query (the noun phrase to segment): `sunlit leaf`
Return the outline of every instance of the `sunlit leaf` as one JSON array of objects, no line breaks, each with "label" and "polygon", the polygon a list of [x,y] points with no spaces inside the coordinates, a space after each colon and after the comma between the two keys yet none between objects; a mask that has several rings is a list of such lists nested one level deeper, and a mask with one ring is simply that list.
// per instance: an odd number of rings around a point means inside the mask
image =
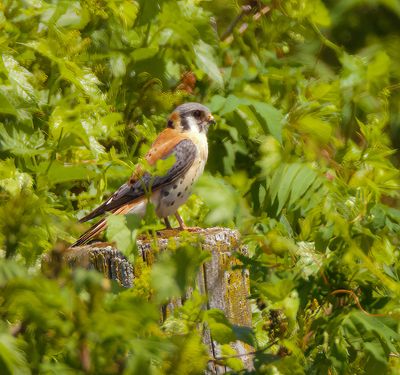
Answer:
[{"label": "sunlit leaf", "polygon": [[83,180],[87,180],[93,177],[95,173],[88,168],[82,165],[64,165],[59,162],[55,161],[50,163],[44,162],[38,166],[38,171],[45,174],[50,184],[56,184],[70,181]]},{"label": "sunlit leaf", "polygon": [[123,215],[110,215],[107,219],[107,237],[110,242],[114,242],[119,250],[123,253],[127,255],[133,254],[133,250],[135,247],[135,241],[136,237],[133,232],[135,228],[128,228],[127,223],[127,218]]},{"label": "sunlit leaf", "polygon": [[194,46],[194,51],[196,56],[196,60],[198,67],[202,70],[219,86],[223,86],[223,78],[217,64],[215,60],[215,54],[212,47],[201,40]]},{"label": "sunlit leaf", "polygon": [[7,375],[11,375],[17,373],[22,374],[22,375],[31,373],[28,366],[25,356],[22,350],[18,348],[16,339],[10,335],[5,333],[0,333],[0,368],[3,374]]},{"label": "sunlit leaf", "polygon": [[15,115],[17,114],[15,107],[13,106],[4,94],[0,92],[0,113]]},{"label": "sunlit leaf", "polygon": [[282,122],[283,118],[282,113],[271,105],[266,103],[256,102],[251,102],[257,112],[260,116],[266,123],[268,131],[265,133],[268,133],[275,137],[279,142],[282,142]]}]

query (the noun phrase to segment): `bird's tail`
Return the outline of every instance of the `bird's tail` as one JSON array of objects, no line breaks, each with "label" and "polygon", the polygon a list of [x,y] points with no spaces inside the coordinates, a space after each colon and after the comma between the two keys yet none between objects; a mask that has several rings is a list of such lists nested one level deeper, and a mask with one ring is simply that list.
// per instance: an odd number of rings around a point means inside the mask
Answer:
[{"label": "bird's tail", "polygon": [[[131,202],[122,206],[111,211],[114,214],[120,214],[124,215],[130,213],[134,213],[140,216],[144,215],[146,208],[146,201],[142,198],[143,199],[138,199]],[[107,228],[107,223],[106,218],[104,218],[98,222],[88,229],[77,241],[73,243],[70,247],[74,247],[81,246],[85,244],[94,237],[102,231]]]},{"label": "bird's tail", "polygon": [[80,237],[77,241],[73,243],[70,247],[74,247],[81,246],[85,244],[99,233],[104,230],[107,226],[107,223],[105,219],[102,219],[91,227],[83,234]]}]

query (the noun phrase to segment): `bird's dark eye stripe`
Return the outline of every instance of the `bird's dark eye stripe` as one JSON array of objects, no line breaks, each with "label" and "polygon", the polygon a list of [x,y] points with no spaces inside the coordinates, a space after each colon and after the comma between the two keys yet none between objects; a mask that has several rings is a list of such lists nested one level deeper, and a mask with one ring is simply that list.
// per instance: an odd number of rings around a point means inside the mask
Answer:
[{"label": "bird's dark eye stripe", "polygon": [[182,129],[187,130],[189,130],[190,126],[188,121],[186,117],[182,117],[181,120],[181,125]]}]

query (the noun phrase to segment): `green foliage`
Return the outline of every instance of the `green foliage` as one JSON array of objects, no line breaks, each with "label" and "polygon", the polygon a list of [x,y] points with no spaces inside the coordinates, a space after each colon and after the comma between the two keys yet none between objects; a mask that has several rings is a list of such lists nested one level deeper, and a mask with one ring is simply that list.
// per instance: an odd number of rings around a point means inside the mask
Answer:
[{"label": "green foliage", "polygon": [[[362,374],[395,373],[399,371],[399,314],[400,308],[399,259],[400,203],[399,196],[400,94],[399,3],[394,0],[265,0],[254,2],[156,0],[87,0],[61,1],[6,0],[0,3],[0,282],[0,372],[6,374],[53,373],[99,373],[176,374],[203,373],[209,359],[198,328],[206,324],[221,347],[221,360],[235,372],[245,371],[229,343],[239,338],[253,346],[256,373]],[[199,101],[209,106],[219,121],[209,132],[210,154],[206,173],[196,187],[196,193],[180,211],[188,225],[226,225],[239,228],[251,255],[240,259],[250,271],[254,326],[250,330],[232,326],[220,310],[203,311],[206,300],[196,291],[160,325],[160,308],[168,298],[176,298],[192,285],[198,269],[207,258],[189,238],[160,256],[152,271],[143,264],[134,290],[121,290],[94,272],[57,270],[45,275],[39,267],[41,255],[74,240],[85,228],[75,222],[125,181],[165,123],[168,112],[182,101]],[[150,208],[143,222],[131,217],[109,218],[107,237],[140,266],[140,257],[135,257],[135,238],[143,232],[153,236],[162,226]],[[153,172],[161,174],[173,159],[156,166]],[[237,19],[241,4],[252,8]]]}]

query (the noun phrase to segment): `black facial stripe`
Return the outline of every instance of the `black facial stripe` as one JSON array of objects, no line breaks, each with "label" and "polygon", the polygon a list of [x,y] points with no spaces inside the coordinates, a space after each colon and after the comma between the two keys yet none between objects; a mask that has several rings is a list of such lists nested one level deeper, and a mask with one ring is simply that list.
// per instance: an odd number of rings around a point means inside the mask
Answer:
[{"label": "black facial stripe", "polygon": [[190,128],[189,122],[187,118],[185,117],[181,117],[181,125],[183,130],[189,130]]}]

